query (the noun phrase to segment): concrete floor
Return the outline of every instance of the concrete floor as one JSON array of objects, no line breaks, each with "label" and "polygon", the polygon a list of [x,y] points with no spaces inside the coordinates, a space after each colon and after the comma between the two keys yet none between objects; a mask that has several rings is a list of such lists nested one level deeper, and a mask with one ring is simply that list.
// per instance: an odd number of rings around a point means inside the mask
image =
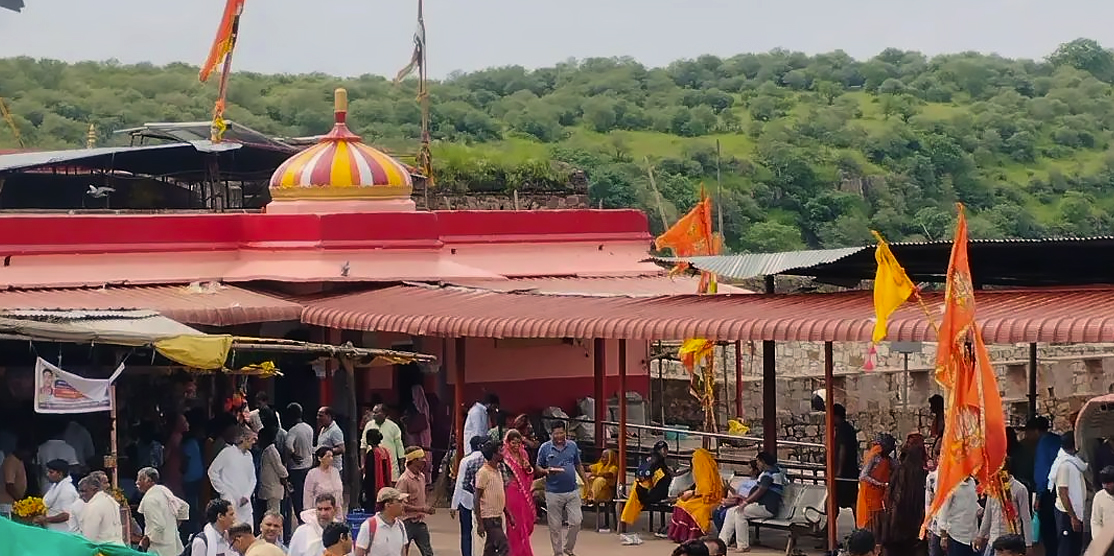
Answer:
[{"label": "concrete floor", "polygon": [[[606,534],[594,531],[595,513],[586,512],[577,544],[577,555],[582,556],[600,556],[611,553],[620,554],[648,554],[668,556],[676,545],[668,540],[658,539],[648,532],[645,515],[635,529],[646,542],[640,546],[622,546],[618,536],[614,531]],[[449,517],[447,510],[439,510],[428,521],[435,554],[439,556],[461,556],[458,522]],[[761,545],[753,546],[750,554],[757,556],[775,556],[784,554],[786,539],[785,533],[765,529],[761,534]],[[535,556],[550,556],[552,550],[550,545],[548,528],[543,524],[538,524],[531,539]],[[820,542],[805,539],[798,548],[809,555],[822,554],[825,550]],[[850,522],[850,512],[844,510],[838,523],[841,537],[849,533],[853,526]],[[482,555],[482,539],[474,539],[474,556]],[[411,556],[418,556],[415,550],[411,550]]]}]

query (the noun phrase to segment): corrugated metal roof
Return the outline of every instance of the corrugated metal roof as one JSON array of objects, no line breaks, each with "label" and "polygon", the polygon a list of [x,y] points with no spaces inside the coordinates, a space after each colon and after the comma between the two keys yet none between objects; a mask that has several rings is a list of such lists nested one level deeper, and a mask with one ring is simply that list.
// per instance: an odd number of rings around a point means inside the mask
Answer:
[{"label": "corrugated metal roof", "polygon": [[48,310],[57,315],[59,310],[91,310],[108,311],[142,309],[152,311],[179,322],[200,325],[227,326],[247,323],[298,320],[302,309],[297,303],[232,286],[195,286],[141,286],[76,289],[10,290],[0,291],[0,311],[28,314],[28,310]]},{"label": "corrugated metal roof", "polygon": [[[724,341],[747,340],[807,341],[870,341],[874,323],[871,291],[858,291],[830,294],[682,296],[662,296],[651,298],[588,297],[493,292],[474,289],[400,286],[305,303],[302,319],[307,324],[344,329],[455,337],[524,338],[593,338],[650,340],[679,340],[692,337],[704,337]],[[1114,288],[1083,290],[1026,290],[977,292],[978,316],[987,343],[1062,342],[1093,343],[1114,341]],[[917,304],[907,303],[891,318],[889,341],[935,341],[936,336]],[[942,293],[925,293],[926,302],[933,311],[941,313]]]},{"label": "corrugated metal roof", "polygon": [[719,276],[742,280],[756,277],[780,274],[792,270],[803,269],[834,262],[868,248],[862,247],[797,251],[788,252],[689,257],[681,258],[668,258],[658,257],[654,260],[671,263],[685,262],[702,271],[713,273]]},{"label": "corrugated metal roof", "polygon": [[41,311],[0,311],[0,333],[42,340],[79,343],[94,342],[124,345],[142,345],[163,339],[186,335],[202,335],[199,331],[161,315],[148,311]]},{"label": "corrugated metal roof", "polygon": [[[1114,236],[1095,236],[1082,238],[994,239],[969,239],[969,254],[973,276],[979,284],[1017,287],[1040,286],[1065,286],[1114,283],[1114,275],[1109,272],[1106,262],[1114,248]],[[680,258],[653,258],[660,263],[688,262],[697,269],[733,279],[744,279],[781,274],[812,277],[824,282],[846,285],[873,278],[875,272],[874,245],[837,249],[797,251],[780,253],[729,255]],[[895,256],[914,280],[943,283],[952,245],[950,241],[930,241],[926,242],[896,242],[890,244]]]},{"label": "corrugated metal roof", "polygon": [[78,149],[50,151],[26,152],[0,155],[0,172],[23,170],[48,165],[75,162],[103,156],[110,156],[127,153],[184,148],[184,144],[166,144],[135,147],[104,147],[89,149]]},{"label": "corrugated metal roof", "polygon": [[[542,295],[563,295],[617,297],[650,297],[670,295],[688,295],[696,292],[699,282],[698,278],[683,275],[671,277],[663,273],[639,276],[593,277],[532,277],[508,279],[444,280],[443,284],[501,292],[532,293]],[[721,283],[719,287],[719,294],[743,294],[754,293],[748,290]]]}]

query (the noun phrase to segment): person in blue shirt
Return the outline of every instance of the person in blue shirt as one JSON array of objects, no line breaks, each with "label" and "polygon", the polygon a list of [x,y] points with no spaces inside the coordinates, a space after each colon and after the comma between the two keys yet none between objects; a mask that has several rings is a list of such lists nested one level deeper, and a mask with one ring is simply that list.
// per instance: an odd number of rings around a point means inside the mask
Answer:
[{"label": "person in blue shirt", "polygon": [[1061,446],[1061,436],[1050,432],[1050,423],[1046,417],[1038,416],[1028,420],[1025,428],[1026,436],[1031,440],[1036,442],[1034,457],[1034,473],[1035,501],[1033,509],[1039,516],[1040,526],[1040,542],[1045,546],[1045,554],[1056,554],[1058,534],[1055,517],[1055,509],[1056,493],[1049,490],[1048,477]]},{"label": "person in blue shirt", "polygon": [[[577,483],[577,475],[586,483],[586,476],[582,463],[581,454],[576,443],[566,437],[566,423],[558,421],[552,424],[550,434],[551,439],[540,446],[536,462],[537,472],[545,476],[545,495],[548,525],[553,554],[573,556],[578,533],[582,520],[580,488]],[[567,529],[562,525],[567,524]]]}]

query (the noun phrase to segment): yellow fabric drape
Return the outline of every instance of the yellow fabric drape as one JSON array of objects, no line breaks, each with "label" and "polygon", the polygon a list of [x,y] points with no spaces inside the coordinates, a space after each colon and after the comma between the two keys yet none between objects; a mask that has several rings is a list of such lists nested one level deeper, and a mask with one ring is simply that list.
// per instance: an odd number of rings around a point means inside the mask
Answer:
[{"label": "yellow fabric drape", "polygon": [[695,484],[695,493],[693,497],[676,503],[675,506],[690,515],[703,532],[707,532],[713,511],[722,502],[724,495],[723,479],[720,475],[718,464],[710,452],[702,448],[695,451],[692,459]]},{"label": "yellow fabric drape", "polygon": [[871,231],[879,242],[875,254],[877,268],[873,291],[873,295],[876,318],[872,341],[876,343],[882,341],[886,335],[888,318],[916,291],[916,287],[909,278],[892,253],[889,247],[879,233]]},{"label": "yellow fabric drape", "polygon": [[190,367],[206,370],[222,369],[227,358],[233,342],[233,337],[229,335],[183,335],[155,342],[154,346],[157,352],[171,360]]},{"label": "yellow fabric drape", "polygon": [[[626,502],[620,515],[620,520],[624,523],[630,525],[635,523],[643,508],[643,504],[636,490],[632,490]],[[636,481],[637,486],[641,486],[647,490],[651,490],[657,483],[665,478],[665,472],[659,468],[654,473],[650,479]]]}]

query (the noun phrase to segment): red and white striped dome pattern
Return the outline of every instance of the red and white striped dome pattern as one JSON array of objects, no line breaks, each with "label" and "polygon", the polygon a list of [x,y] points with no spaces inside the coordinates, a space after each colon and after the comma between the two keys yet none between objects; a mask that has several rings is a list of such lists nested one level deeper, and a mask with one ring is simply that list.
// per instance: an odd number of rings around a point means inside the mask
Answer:
[{"label": "red and white striped dome pattern", "polygon": [[340,198],[390,198],[409,197],[412,191],[411,173],[406,166],[390,156],[361,142],[360,137],[351,132],[346,125],[347,97],[343,88],[336,91],[336,122],[334,128],[316,144],[289,158],[272,175],[270,185],[272,197],[285,199]]}]

